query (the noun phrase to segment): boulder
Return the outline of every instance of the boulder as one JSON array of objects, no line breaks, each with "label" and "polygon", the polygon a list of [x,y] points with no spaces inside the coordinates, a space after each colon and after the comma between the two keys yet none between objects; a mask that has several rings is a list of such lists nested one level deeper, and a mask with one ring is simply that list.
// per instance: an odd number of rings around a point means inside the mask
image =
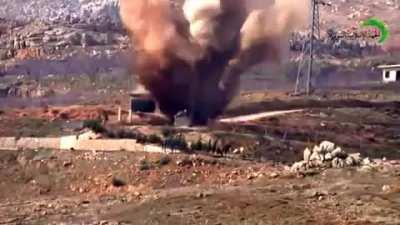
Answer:
[{"label": "boulder", "polygon": [[363,159],[359,153],[347,154],[341,147],[337,147],[335,143],[328,141],[324,141],[314,147],[312,151],[308,148],[305,149],[303,153],[303,160],[299,162],[294,163],[291,168],[292,171],[297,172],[315,168],[319,169],[328,167],[339,168],[350,167],[364,165],[369,165],[370,163],[369,158]]}]

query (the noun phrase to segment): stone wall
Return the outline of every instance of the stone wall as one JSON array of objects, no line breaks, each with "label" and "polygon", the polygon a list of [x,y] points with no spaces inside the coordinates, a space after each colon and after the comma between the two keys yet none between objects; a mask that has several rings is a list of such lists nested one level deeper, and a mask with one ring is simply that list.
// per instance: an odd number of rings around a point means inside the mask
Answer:
[{"label": "stone wall", "polygon": [[58,138],[23,138],[17,139],[14,137],[6,137],[0,138],[0,150],[8,150],[29,149],[33,150],[40,149],[69,150],[94,151],[120,151],[141,152],[162,153],[166,153],[171,151],[163,150],[162,147],[155,145],[145,145],[137,143],[136,140],[130,139],[77,139],[77,136],[66,136]]}]

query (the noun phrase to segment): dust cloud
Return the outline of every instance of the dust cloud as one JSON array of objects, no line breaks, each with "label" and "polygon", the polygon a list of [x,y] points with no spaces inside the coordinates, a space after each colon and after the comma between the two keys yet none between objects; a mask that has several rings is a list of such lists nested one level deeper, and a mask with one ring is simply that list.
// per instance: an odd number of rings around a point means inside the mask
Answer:
[{"label": "dust cloud", "polygon": [[289,35],[293,30],[302,28],[308,22],[309,0],[278,0],[274,1],[248,0],[186,0],[176,10],[168,0],[120,0],[120,12],[122,20],[130,35],[135,54],[135,65],[134,69],[141,83],[150,91],[157,102],[161,111],[173,121],[174,115],[183,110],[187,110],[190,116],[192,125],[206,125],[208,121],[221,115],[226,107],[238,91],[240,75],[255,65],[267,62],[279,63],[285,56],[288,46]]}]

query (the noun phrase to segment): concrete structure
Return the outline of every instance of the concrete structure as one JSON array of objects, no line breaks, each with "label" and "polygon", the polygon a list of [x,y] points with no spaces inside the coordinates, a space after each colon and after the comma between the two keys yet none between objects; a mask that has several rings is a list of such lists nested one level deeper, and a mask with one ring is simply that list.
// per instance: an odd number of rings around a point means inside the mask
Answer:
[{"label": "concrete structure", "polygon": [[89,151],[118,151],[139,152],[162,153],[177,153],[181,151],[176,150],[164,149],[160,146],[154,145],[146,145],[138,143],[133,139],[82,139],[77,136],[65,136],[58,138],[20,138],[18,139],[14,137],[0,137],[0,150],[16,150],[25,149],[32,150],[43,149],[66,150]]},{"label": "concrete structure", "polygon": [[382,69],[382,79],[383,83],[389,83],[396,82],[400,82],[400,64],[395,64],[397,65],[382,65],[377,67],[380,69]]},{"label": "concrete structure", "polygon": [[136,140],[128,139],[119,139],[111,140],[103,139],[99,139],[97,140],[79,140],[74,148],[74,149],[81,150],[86,150],[107,151],[143,151],[143,147],[142,149],[141,146],[137,145]]},{"label": "concrete structure", "polygon": [[[156,103],[149,92],[141,85],[139,84],[134,91],[130,93],[130,102],[127,120],[128,124],[132,122],[132,119],[133,113],[153,113],[157,110],[157,106]],[[118,114],[118,120],[120,123],[121,119],[121,118],[120,114]]]},{"label": "concrete structure", "polygon": [[72,136],[65,136],[60,138],[60,144],[58,149],[65,150],[75,150],[78,142],[78,136],[74,135],[70,135]]},{"label": "concrete structure", "polygon": [[28,138],[30,137],[25,138],[21,138],[17,139],[16,137],[2,137],[4,138],[0,138],[0,150],[8,150],[29,149],[60,149],[60,138]]},{"label": "concrete structure", "polygon": [[151,95],[143,86],[139,85],[136,90],[131,93],[130,95],[131,99],[130,103],[131,103],[130,107],[130,111],[133,112],[138,112],[151,113],[155,112],[156,108],[156,104]]},{"label": "concrete structure", "polygon": [[3,137],[5,138],[0,138],[0,150],[16,150],[17,148],[17,139],[14,137]]}]

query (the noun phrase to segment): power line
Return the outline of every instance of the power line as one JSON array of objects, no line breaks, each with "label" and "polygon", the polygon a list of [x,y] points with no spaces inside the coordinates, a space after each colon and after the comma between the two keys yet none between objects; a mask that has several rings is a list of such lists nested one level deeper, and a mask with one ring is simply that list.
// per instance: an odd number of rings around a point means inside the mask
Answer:
[{"label": "power line", "polygon": [[[298,71],[296,79],[295,92],[296,96],[302,92],[301,88],[308,95],[311,93],[312,89],[313,66],[314,60],[314,56],[315,46],[314,48],[315,40],[320,40],[320,5],[330,5],[330,4],[317,0],[311,0],[311,15],[309,40],[305,41],[303,46],[298,67]],[[304,73],[306,73],[306,77],[304,77]]]}]

